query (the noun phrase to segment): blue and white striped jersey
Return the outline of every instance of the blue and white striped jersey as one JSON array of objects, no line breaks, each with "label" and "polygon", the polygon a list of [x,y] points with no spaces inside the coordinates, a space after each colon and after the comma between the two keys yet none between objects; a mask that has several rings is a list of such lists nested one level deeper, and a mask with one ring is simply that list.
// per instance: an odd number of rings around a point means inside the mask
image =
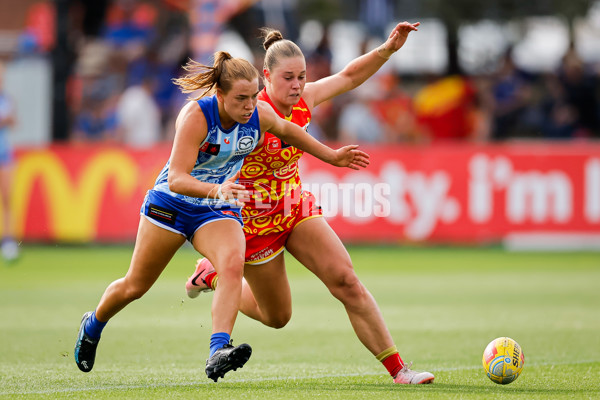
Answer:
[{"label": "blue and white striped jersey", "polygon": [[[231,129],[225,129],[221,127],[218,111],[218,105],[216,95],[201,98],[198,102],[207,121],[208,131],[207,136],[200,146],[197,159],[191,175],[199,181],[219,184],[233,176],[240,170],[244,159],[256,146],[260,138],[260,128],[258,111],[255,110],[249,122],[245,124],[236,123]],[[170,159],[159,175],[155,183],[154,190],[167,193],[174,197],[192,204],[201,205],[214,205],[229,204],[219,199],[196,198],[175,193],[169,190],[167,179],[170,163]]]}]

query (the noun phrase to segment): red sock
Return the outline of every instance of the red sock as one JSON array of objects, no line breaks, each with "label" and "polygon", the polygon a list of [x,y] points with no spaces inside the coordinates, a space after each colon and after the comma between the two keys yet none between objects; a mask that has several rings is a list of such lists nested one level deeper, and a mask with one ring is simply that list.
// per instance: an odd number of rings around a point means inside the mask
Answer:
[{"label": "red sock", "polygon": [[383,360],[382,363],[386,368],[392,377],[395,377],[398,373],[403,367],[404,363],[399,354],[400,353],[394,353]]},{"label": "red sock", "polygon": [[[216,270],[215,272],[208,273],[206,276],[204,279],[204,280],[208,287],[212,288],[214,291],[215,287],[213,285],[213,281],[217,276]],[[216,280],[214,283],[216,284]]]}]

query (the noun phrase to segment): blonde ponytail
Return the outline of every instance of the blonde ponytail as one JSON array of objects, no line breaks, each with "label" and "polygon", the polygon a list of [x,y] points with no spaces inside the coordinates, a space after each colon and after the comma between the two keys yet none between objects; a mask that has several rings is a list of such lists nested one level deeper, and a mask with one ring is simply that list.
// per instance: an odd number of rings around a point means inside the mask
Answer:
[{"label": "blonde ponytail", "polygon": [[183,93],[192,93],[198,90],[204,89],[200,96],[188,98],[191,100],[197,100],[205,96],[213,94],[218,88],[227,93],[232,87],[234,81],[244,79],[249,81],[258,78],[258,72],[254,66],[246,60],[239,58],[234,58],[228,53],[223,51],[219,51],[214,54],[214,61],[212,67],[200,63],[190,59],[183,68],[189,73],[181,77],[172,80],[178,86]]}]

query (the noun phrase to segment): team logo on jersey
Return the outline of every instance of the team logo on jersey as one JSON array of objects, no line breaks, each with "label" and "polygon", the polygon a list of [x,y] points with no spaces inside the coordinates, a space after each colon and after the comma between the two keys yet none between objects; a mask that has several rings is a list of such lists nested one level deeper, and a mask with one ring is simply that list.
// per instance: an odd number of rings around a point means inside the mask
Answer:
[{"label": "team logo on jersey", "polygon": [[242,154],[246,154],[252,151],[253,150],[255,141],[253,137],[249,136],[244,136],[239,139],[237,143],[237,150],[235,154],[237,155]]},{"label": "team logo on jersey", "polygon": [[268,139],[267,146],[267,150],[274,151],[280,149],[281,149],[281,144],[282,144],[281,140],[276,137],[269,137]]},{"label": "team logo on jersey", "polygon": [[267,142],[266,146],[268,151],[274,151],[287,148],[292,146],[282,140],[276,137],[270,137]]},{"label": "team logo on jersey", "polygon": [[216,144],[207,142],[200,147],[200,151],[210,155],[217,156],[220,151],[220,144]]}]

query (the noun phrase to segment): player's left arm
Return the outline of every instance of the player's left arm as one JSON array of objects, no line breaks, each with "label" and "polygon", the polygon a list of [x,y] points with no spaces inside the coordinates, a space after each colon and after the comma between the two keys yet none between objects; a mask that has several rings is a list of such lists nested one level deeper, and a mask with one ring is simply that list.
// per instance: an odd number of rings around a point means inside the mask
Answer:
[{"label": "player's left arm", "polygon": [[323,161],[338,167],[347,167],[353,169],[365,168],[369,163],[369,155],[358,149],[358,145],[348,145],[335,150],[323,144],[311,136],[298,125],[279,117],[273,110],[269,104],[263,101],[258,101],[256,112],[259,112],[261,133],[268,131],[287,143],[304,151],[318,158]]},{"label": "player's left arm", "polygon": [[338,73],[311,83],[307,83],[303,95],[303,97],[311,109],[323,102],[336,96],[351,90],[359,86],[380,69],[391,56],[403,46],[407,39],[410,32],[418,30],[419,22],[411,23],[405,21],[396,25],[389,35],[387,41],[370,52],[359,57],[350,62],[343,70]]}]

